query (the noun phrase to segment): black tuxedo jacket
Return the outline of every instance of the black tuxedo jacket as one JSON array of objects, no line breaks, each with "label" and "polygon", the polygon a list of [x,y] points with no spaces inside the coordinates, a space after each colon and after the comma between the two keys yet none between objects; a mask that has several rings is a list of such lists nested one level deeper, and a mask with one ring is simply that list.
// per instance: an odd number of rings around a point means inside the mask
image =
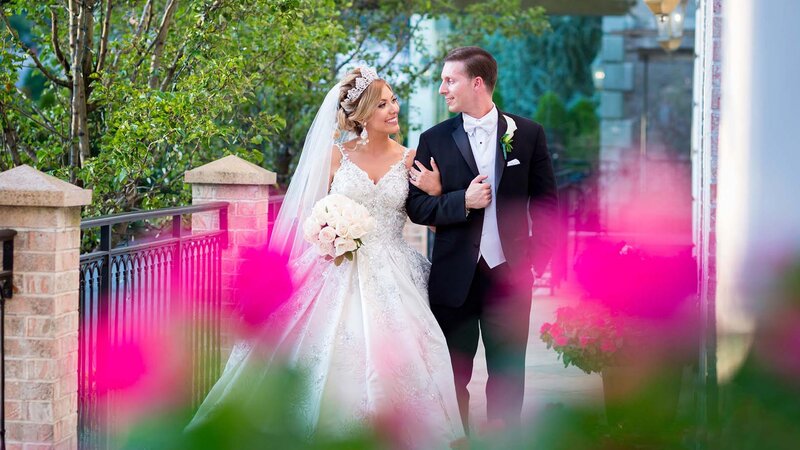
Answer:
[{"label": "black tuxedo jacket", "polygon": [[[484,214],[484,210],[473,210],[467,215],[465,209],[465,192],[470,183],[479,173],[463,123],[462,114],[455,117],[438,124],[421,135],[415,159],[430,169],[430,157],[434,158],[440,170],[443,192],[441,196],[430,196],[411,184],[406,207],[409,216],[414,223],[436,226],[429,287],[429,297],[432,305],[460,307],[466,299],[477,264]],[[495,176],[498,226],[502,248],[508,264],[515,273],[530,274],[521,276],[520,281],[532,284],[531,265],[539,274],[543,271],[550,257],[556,236],[557,190],[544,131],[541,125],[530,120],[498,111],[498,121]],[[511,145],[511,151],[504,157],[500,140],[509,127],[504,115],[511,117],[517,125]]]}]

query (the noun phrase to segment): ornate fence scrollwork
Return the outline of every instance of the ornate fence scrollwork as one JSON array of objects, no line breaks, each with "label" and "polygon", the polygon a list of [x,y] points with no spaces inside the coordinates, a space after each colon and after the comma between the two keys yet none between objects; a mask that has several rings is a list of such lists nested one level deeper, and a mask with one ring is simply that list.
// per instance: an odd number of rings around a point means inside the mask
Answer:
[{"label": "ornate fence scrollwork", "polygon": [[[158,335],[175,326],[179,317],[187,318],[191,328],[187,333],[192,349],[192,399],[202,399],[218,377],[220,369],[220,330],[222,290],[221,279],[221,253],[228,243],[227,216],[228,202],[216,202],[199,205],[113,215],[83,221],[80,228],[86,233],[99,233],[99,246],[80,255],[79,398],[79,448],[107,448],[111,445],[106,434],[109,426],[114,427],[113,405],[100,403],[109,401],[108,396],[100,397],[97,392],[98,372],[107,367],[97,347],[105,345],[111,347],[133,341],[145,333]],[[183,216],[195,213],[207,214],[214,211],[219,213],[219,231],[193,233],[183,222]],[[136,227],[132,225],[150,220],[161,221],[162,227]]]}]

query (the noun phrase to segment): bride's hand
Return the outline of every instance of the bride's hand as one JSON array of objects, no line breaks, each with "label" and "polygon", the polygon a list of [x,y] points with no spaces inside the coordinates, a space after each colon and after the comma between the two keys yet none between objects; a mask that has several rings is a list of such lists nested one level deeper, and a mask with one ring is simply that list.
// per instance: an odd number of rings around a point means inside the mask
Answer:
[{"label": "bride's hand", "polygon": [[439,170],[435,161],[432,157],[430,160],[432,170],[428,170],[421,162],[414,160],[414,166],[409,171],[409,177],[411,184],[412,184],[429,195],[434,196],[438,196],[442,194],[442,189],[441,178]]}]

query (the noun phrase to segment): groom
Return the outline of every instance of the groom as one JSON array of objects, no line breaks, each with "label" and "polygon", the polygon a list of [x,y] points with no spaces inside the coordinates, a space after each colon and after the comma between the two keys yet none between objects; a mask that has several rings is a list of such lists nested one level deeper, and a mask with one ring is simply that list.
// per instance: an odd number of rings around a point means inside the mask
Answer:
[{"label": "groom", "polygon": [[463,47],[452,50],[444,60],[439,91],[444,97],[449,110],[458,115],[435,126],[421,134],[415,159],[423,172],[431,168],[431,158],[441,173],[442,196],[430,196],[411,184],[406,209],[413,222],[436,227],[429,286],[430,306],[445,335],[451,356],[460,411],[464,425],[468,427],[469,393],[467,389],[471,376],[480,333],[485,347],[488,375],[486,390],[488,420],[511,426],[519,425],[524,392],[525,358],[529,327],[533,273],[542,274],[554,243],[557,194],[552,167],[542,126],[527,119],[498,111],[491,98],[497,79],[497,62],[487,51],[477,47]]}]

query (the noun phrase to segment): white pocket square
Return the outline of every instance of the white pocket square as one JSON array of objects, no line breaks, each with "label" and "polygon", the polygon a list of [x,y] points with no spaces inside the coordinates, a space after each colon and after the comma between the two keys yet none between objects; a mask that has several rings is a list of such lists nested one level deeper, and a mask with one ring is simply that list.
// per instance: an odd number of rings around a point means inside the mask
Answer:
[{"label": "white pocket square", "polygon": [[520,164],[520,162],[518,159],[514,159],[509,161],[508,160],[507,167],[515,166]]}]

